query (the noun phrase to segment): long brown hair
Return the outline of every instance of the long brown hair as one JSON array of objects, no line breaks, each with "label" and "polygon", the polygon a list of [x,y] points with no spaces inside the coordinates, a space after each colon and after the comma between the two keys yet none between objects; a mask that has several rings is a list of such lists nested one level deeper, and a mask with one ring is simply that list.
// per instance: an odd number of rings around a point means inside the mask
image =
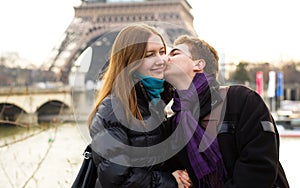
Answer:
[{"label": "long brown hair", "polygon": [[93,117],[102,101],[109,95],[113,92],[115,96],[119,99],[122,104],[126,114],[127,119],[130,120],[132,116],[140,120],[143,120],[142,116],[139,109],[138,110],[136,92],[134,88],[133,73],[137,70],[140,65],[146,54],[147,41],[152,34],[158,35],[161,39],[164,45],[165,50],[166,52],[166,44],[162,36],[155,28],[145,24],[139,23],[141,24],[132,24],[122,29],[117,36],[112,47],[108,69],[104,74],[103,79],[103,83],[102,87],[99,91],[95,105],[88,119],[88,126],[90,126]]}]

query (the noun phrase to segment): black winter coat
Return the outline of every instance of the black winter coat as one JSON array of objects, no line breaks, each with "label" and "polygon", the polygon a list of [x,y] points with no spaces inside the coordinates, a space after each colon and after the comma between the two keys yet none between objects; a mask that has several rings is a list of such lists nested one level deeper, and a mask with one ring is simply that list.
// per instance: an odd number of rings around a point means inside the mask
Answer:
[{"label": "black winter coat", "polygon": [[[126,187],[135,188],[154,188],[158,187],[165,188],[177,187],[177,182],[170,172],[165,171],[164,166],[163,157],[164,153],[162,151],[159,156],[153,154],[149,147],[159,143],[165,139],[164,128],[164,122],[157,126],[157,121],[162,122],[165,117],[163,110],[165,106],[163,102],[155,106],[150,104],[146,93],[140,81],[135,88],[137,92],[139,108],[144,119],[151,121],[153,126],[155,123],[157,127],[153,129],[145,126],[143,130],[134,130],[137,125],[127,125],[126,121],[122,112],[122,106],[115,97],[111,95],[106,98],[99,107],[92,121],[90,132],[92,139],[92,151],[95,163],[97,167],[98,179],[95,187],[112,188]],[[171,94],[168,94],[165,102],[170,100]],[[141,150],[134,150],[137,148]]]},{"label": "black winter coat", "polygon": [[[225,116],[218,128],[219,132],[217,137],[220,149],[227,172],[227,176],[225,182],[225,188],[281,188],[289,188],[288,182],[279,160],[279,135],[274,121],[269,110],[262,99],[255,91],[243,86],[238,85],[236,86],[231,86],[228,91],[226,101],[223,107],[225,111]],[[169,162],[173,164],[181,164],[175,168],[187,169],[195,187],[205,188],[202,181],[197,179],[189,162],[185,147],[172,159]],[[201,109],[199,121],[208,114],[201,114],[208,111],[208,105],[204,105]],[[220,96],[216,98],[220,100]]]},{"label": "black winter coat", "polygon": [[235,187],[247,187],[266,188],[268,187],[285,188],[289,187],[284,171],[279,160],[279,136],[276,125],[268,108],[260,96],[254,91],[242,86],[231,86],[228,92],[227,97],[226,114],[222,126],[223,131],[219,131],[218,140],[228,174],[227,180],[225,186],[226,188]]}]

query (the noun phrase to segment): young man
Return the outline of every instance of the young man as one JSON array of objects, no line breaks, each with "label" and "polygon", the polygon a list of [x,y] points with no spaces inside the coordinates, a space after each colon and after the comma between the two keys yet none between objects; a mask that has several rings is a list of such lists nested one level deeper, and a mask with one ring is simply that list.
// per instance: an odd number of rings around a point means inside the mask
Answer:
[{"label": "young man", "polygon": [[[185,130],[177,138],[183,138],[183,140],[188,140],[186,146],[176,154],[173,159],[182,169],[186,169],[193,183],[193,187],[225,187],[248,188],[246,187],[267,188],[276,187],[285,188],[289,187],[284,171],[279,161],[279,136],[274,121],[268,108],[260,96],[254,91],[244,86],[240,85],[231,86],[226,89],[220,89],[216,76],[218,72],[218,55],[215,49],[204,41],[197,38],[186,36],[181,36],[175,41],[173,50],[171,50],[165,71],[165,79],[176,88],[172,110],[176,113],[171,119],[173,129],[183,126]],[[223,111],[217,113],[217,119],[215,113],[217,108]],[[213,118],[220,123],[211,122]]]}]

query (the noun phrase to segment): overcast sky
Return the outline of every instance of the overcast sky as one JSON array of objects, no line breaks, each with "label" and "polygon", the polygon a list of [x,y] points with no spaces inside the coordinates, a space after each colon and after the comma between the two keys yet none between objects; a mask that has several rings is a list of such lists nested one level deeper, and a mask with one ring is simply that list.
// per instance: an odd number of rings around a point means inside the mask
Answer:
[{"label": "overcast sky", "polygon": [[299,23],[300,13],[298,10],[299,5],[297,0],[242,0],[191,0],[194,6],[195,21],[194,25],[198,32],[199,36],[215,46],[219,52],[224,52],[228,58],[242,59],[253,61],[266,61],[276,63],[281,60],[300,60],[300,27]]},{"label": "overcast sky", "polygon": [[[215,47],[220,53],[225,54],[226,61],[236,61],[240,60],[257,61],[265,61],[273,63],[277,63],[281,60],[300,60],[300,27],[299,23],[300,13],[298,6],[297,0],[232,0],[188,0],[193,7],[194,21],[194,26],[200,38],[204,39]],[[1,1],[0,12],[0,21],[1,25],[0,42],[0,54],[10,51],[18,52],[20,56],[25,58],[37,64],[43,62],[68,26],[74,16],[73,6],[80,2],[77,0],[22,0],[8,1]]]}]

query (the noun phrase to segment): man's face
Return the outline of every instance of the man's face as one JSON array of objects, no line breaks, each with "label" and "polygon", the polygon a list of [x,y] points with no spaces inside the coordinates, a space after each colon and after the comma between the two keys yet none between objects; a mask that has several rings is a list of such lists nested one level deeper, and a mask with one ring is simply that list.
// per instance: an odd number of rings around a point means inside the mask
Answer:
[{"label": "man's face", "polygon": [[192,78],[194,75],[194,71],[195,64],[193,60],[191,58],[191,54],[187,45],[185,44],[180,44],[176,46],[175,46],[168,55],[168,60],[167,65],[165,71],[165,77],[167,81],[172,82],[173,79],[181,79],[183,75],[184,76],[187,76]]}]

